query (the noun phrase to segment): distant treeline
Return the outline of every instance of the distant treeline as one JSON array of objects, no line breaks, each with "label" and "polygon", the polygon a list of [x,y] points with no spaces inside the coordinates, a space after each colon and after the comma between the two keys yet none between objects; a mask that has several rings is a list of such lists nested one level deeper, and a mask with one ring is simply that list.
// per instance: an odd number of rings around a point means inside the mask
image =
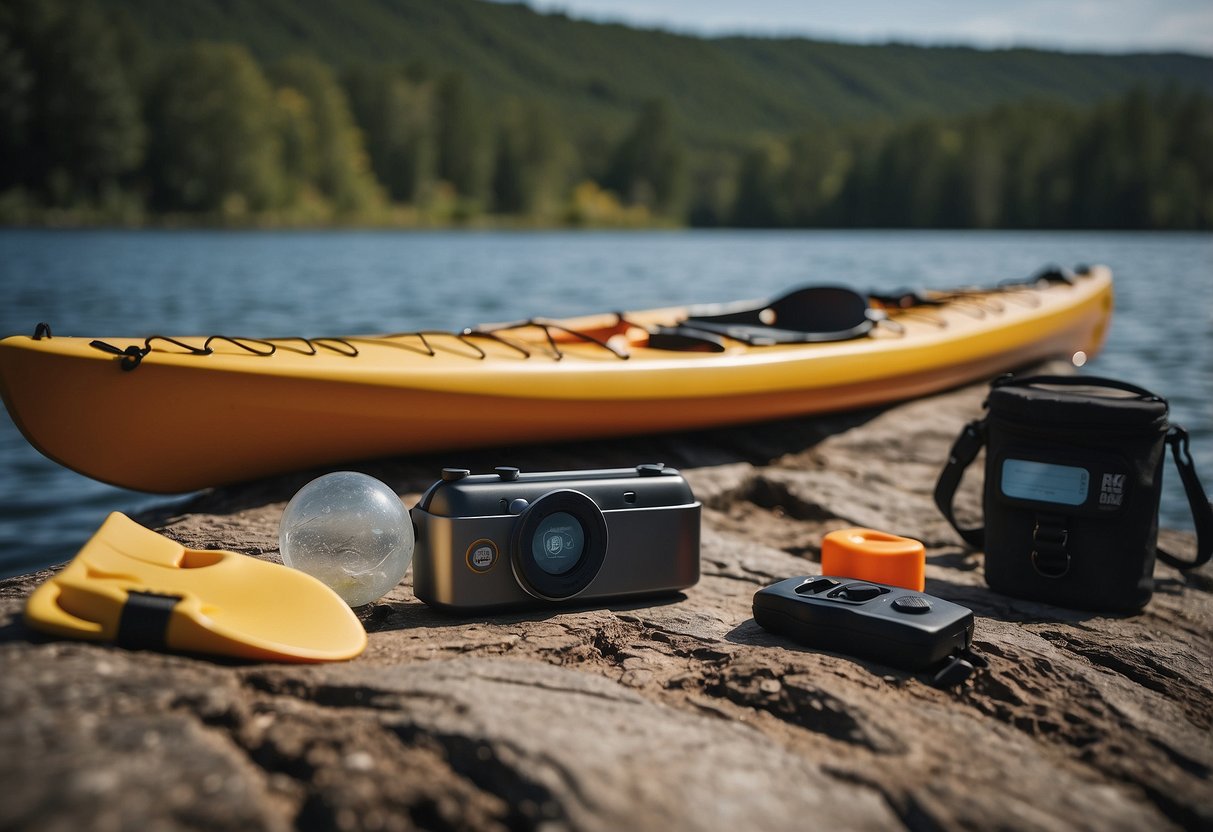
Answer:
[{"label": "distant treeline", "polygon": [[305,54],[260,64],[242,45],[200,41],[181,48],[159,49],[136,25],[84,3],[0,0],[0,222],[156,222],[439,224],[484,221],[526,224],[672,224],[807,227],[1213,228],[1213,99],[1200,92],[1138,90],[1089,110],[1046,101],[1005,105],[981,114],[873,127],[822,129],[709,149],[690,138],[669,101],[657,99],[643,105],[620,134],[571,138],[545,100],[485,99],[461,72],[434,72],[421,63],[369,64],[338,69]]},{"label": "distant treeline", "polygon": [[1053,104],[1031,102],[1005,106],[973,117],[915,121],[878,134],[809,134],[755,148],[745,155],[727,213],[715,215],[742,226],[777,226],[1007,228],[1213,229],[1213,98],[1172,90],[1152,93],[1137,90],[1091,110],[1080,111]]}]

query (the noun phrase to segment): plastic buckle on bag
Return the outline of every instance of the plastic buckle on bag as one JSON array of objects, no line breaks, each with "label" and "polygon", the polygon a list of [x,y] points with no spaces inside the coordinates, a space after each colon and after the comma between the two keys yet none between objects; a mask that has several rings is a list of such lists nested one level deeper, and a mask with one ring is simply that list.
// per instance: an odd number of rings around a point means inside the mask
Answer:
[{"label": "plastic buckle on bag", "polygon": [[1033,566],[1038,573],[1048,578],[1060,578],[1068,573],[1071,563],[1071,558],[1067,548],[1068,542],[1068,531],[1062,524],[1064,519],[1055,517],[1038,517],[1033,532],[1033,549],[1031,556]]},{"label": "plastic buckle on bag", "polygon": [[981,432],[982,422],[968,422],[954,444],[948,461],[950,465],[956,465],[962,462],[966,463],[974,458],[985,442]]},{"label": "plastic buckle on bag", "polygon": [[1177,466],[1184,467],[1192,467],[1189,435],[1183,427],[1176,425],[1171,425],[1167,431],[1166,441],[1172,445]]},{"label": "plastic buckle on bag", "polygon": [[1068,573],[1070,566],[1070,555],[1067,553],[1063,553],[1065,558],[1064,565],[1055,570],[1051,567],[1042,569],[1041,556],[1037,550],[1033,550],[1031,554],[1031,558],[1033,566],[1038,573],[1045,577],[1052,578],[1058,578],[1062,577]]}]

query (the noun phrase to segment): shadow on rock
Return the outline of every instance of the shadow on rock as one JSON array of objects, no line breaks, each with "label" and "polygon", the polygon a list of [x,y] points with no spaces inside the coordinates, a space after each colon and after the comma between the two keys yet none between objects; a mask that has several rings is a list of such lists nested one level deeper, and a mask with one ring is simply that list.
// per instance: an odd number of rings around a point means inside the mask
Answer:
[{"label": "shadow on rock", "polygon": [[551,603],[532,609],[497,611],[489,610],[466,614],[437,610],[419,601],[379,603],[355,610],[369,633],[415,628],[433,629],[448,628],[465,628],[472,625],[508,626],[512,624],[544,622],[569,613],[603,610],[617,613],[641,610],[651,610],[675,605],[686,600],[686,594],[677,593],[653,597],[642,597],[614,603]]},{"label": "shadow on rock", "polygon": [[1110,616],[1105,613],[1081,611],[1016,598],[997,593],[983,585],[972,585],[953,582],[944,579],[928,577],[925,583],[925,591],[929,594],[969,607],[978,616],[1014,623],[1057,623],[1076,624],[1097,617],[1130,617],[1126,616]]},{"label": "shadow on rock", "polygon": [[864,424],[881,413],[883,408],[679,433],[538,445],[503,445],[493,448],[454,451],[388,459],[351,461],[203,491],[181,503],[180,497],[162,506],[155,506],[136,515],[140,523],[161,528],[177,517],[199,513],[228,515],[286,500],[314,478],[336,470],[355,470],[380,479],[401,495],[419,493],[435,481],[443,467],[461,467],[476,471],[491,471],[494,466],[509,465],[532,471],[545,471],[629,467],[644,462],[661,462],[678,468],[696,468],[742,462],[763,466],[782,456],[808,449],[826,438]]}]

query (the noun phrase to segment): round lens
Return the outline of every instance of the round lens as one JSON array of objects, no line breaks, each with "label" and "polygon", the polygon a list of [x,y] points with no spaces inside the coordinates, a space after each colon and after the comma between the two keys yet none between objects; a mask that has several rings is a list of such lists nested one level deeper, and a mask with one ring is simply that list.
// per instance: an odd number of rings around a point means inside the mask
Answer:
[{"label": "round lens", "polygon": [[541,520],[531,539],[531,552],[537,566],[545,572],[552,575],[562,575],[573,569],[580,560],[585,548],[585,533],[580,521],[567,512],[555,512]]},{"label": "round lens", "polygon": [[538,497],[523,510],[514,526],[510,541],[510,565],[519,586],[528,594],[544,600],[559,601],[577,596],[593,582],[604,564],[608,545],[608,531],[605,516],[596,503],[583,493],[573,490],[555,490]]}]

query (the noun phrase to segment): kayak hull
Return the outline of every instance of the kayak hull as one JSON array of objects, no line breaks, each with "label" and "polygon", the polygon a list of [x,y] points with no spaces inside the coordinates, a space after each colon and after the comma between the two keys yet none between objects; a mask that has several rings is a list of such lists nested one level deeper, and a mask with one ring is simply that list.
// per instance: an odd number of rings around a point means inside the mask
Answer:
[{"label": "kayak hull", "polygon": [[[494,342],[477,342],[487,355],[480,357],[459,340],[351,338],[360,354],[281,348],[272,356],[256,355],[225,342],[209,355],[197,355],[169,346],[152,351],[131,371],[122,371],[119,358],[91,346],[88,339],[11,337],[0,341],[0,390],[11,417],[29,441],[46,456],[95,479],[128,488],[163,493],[182,492],[304,468],[368,458],[470,448],[703,428],[872,406],[935,392],[1049,358],[1094,354],[1103,342],[1112,309],[1111,276],[1098,267],[1075,283],[994,296],[987,306],[934,307],[923,316],[893,314],[903,331],[881,326],[871,337],[829,344],[731,348],[723,353],[674,353],[632,345],[625,361],[595,345],[574,341],[559,344],[559,360],[537,336],[519,332],[515,343],[529,344],[530,357]],[[678,309],[631,315],[633,321],[677,319]],[[562,324],[590,329],[602,321],[587,317]],[[143,343],[133,339],[103,339],[120,348]]]}]

